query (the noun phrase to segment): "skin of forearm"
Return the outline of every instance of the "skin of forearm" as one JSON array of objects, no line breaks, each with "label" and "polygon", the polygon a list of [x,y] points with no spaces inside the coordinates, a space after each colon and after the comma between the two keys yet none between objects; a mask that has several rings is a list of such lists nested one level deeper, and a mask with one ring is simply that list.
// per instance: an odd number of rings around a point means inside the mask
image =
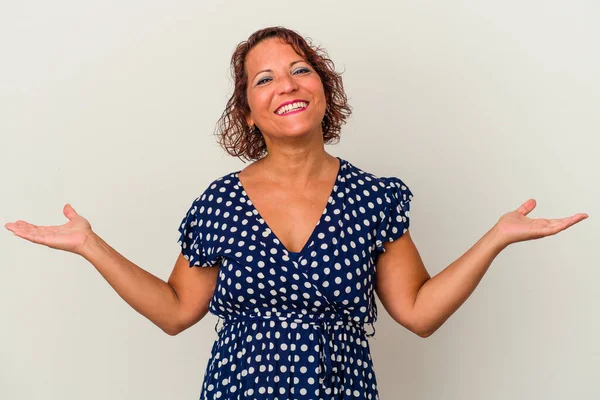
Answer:
[{"label": "skin of forearm", "polygon": [[463,255],[443,270],[423,284],[417,294],[413,309],[415,325],[421,336],[426,337],[434,333],[467,299],[475,289],[495,258],[505,247],[495,226]]},{"label": "skin of forearm", "polygon": [[94,233],[86,242],[80,255],[91,263],[120,296],[124,300],[134,309],[168,334],[173,335],[176,331],[179,300],[176,293],[171,285],[139,267],[124,257],[101,238]]}]

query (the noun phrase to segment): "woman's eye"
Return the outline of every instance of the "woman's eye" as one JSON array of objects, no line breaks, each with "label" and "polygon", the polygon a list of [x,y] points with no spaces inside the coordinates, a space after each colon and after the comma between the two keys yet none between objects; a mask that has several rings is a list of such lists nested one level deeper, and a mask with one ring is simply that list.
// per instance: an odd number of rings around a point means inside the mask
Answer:
[{"label": "woman's eye", "polygon": [[301,71],[309,72],[309,69],[304,67],[298,69],[294,72]]},{"label": "woman's eye", "polygon": [[[299,68],[293,72],[295,73],[299,71],[306,73],[310,72],[310,70],[308,68],[304,67],[300,68]],[[261,78],[257,83],[257,85],[261,85],[264,82],[271,79],[272,78],[266,77],[265,78]]]},{"label": "woman's eye", "polygon": [[267,79],[271,79],[269,78],[264,78],[260,79],[257,83],[257,85],[259,85],[264,81]]}]

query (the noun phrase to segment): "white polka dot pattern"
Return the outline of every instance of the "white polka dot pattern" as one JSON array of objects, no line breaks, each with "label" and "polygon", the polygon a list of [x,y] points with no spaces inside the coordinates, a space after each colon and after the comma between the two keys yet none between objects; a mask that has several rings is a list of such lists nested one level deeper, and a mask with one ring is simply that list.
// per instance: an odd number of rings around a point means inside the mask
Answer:
[{"label": "white polka dot pattern", "polygon": [[195,199],[179,227],[180,236],[178,242],[190,266],[208,267],[219,266],[216,288],[209,304],[209,311],[224,321],[214,344],[205,374],[200,399],[379,399],[377,384],[368,342],[364,324],[373,324],[378,317],[374,289],[377,256],[385,251],[382,243],[398,239],[409,227],[411,191],[399,178],[375,176],[338,157],[340,165],[327,205],[303,249],[298,252],[289,252],[269,227],[251,202],[238,178],[239,170],[214,180],[199,198]]}]

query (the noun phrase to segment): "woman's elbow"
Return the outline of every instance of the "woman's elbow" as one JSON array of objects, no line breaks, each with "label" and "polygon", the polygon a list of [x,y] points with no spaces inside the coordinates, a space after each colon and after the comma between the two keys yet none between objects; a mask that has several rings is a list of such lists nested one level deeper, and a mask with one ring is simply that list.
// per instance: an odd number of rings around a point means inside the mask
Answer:
[{"label": "woman's elbow", "polygon": [[175,336],[182,332],[182,331],[186,329],[181,327],[181,326],[173,324],[167,324],[158,327],[163,331],[163,332],[170,336]]},{"label": "woman's elbow", "polygon": [[410,330],[417,335],[422,338],[426,338],[432,335],[436,330],[426,326],[420,326],[414,323]]},{"label": "woman's elbow", "polygon": [[427,338],[432,335],[435,331],[426,331],[424,332],[415,332],[416,334],[422,338]]}]

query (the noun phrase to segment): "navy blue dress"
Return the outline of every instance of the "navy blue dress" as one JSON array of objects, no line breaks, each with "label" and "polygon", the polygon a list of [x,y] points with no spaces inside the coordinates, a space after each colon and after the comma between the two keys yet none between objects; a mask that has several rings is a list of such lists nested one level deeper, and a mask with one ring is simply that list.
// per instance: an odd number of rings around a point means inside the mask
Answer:
[{"label": "navy blue dress", "polygon": [[[409,208],[412,193],[400,179],[395,177],[379,177],[363,171],[349,162],[338,157],[340,163],[336,180],[325,208],[310,237],[300,252],[289,252],[266,223],[248,197],[238,177],[238,170],[215,180],[192,204],[179,227],[179,243],[190,267],[219,267],[217,285],[209,304],[209,311],[224,321],[214,343],[204,377],[200,399],[379,399],[376,379],[367,338],[375,333],[373,325],[378,316],[374,289],[377,257],[384,251],[383,242],[397,240],[409,227]],[[366,333],[365,324],[371,324],[372,333]]]}]

